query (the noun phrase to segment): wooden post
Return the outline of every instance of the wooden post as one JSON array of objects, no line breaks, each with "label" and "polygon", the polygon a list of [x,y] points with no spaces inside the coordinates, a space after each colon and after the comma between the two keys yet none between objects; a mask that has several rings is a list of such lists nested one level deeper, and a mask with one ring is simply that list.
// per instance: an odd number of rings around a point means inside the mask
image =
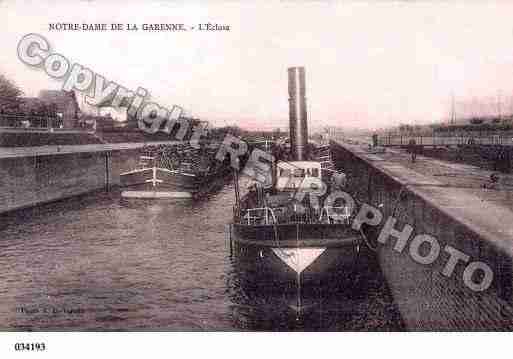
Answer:
[{"label": "wooden post", "polygon": [[233,224],[229,224],[229,241],[230,257],[234,256],[233,255],[233,241],[232,236]]},{"label": "wooden post", "polygon": [[105,155],[105,188],[108,193],[110,190],[110,162],[111,164],[110,157],[110,152],[106,152]]}]

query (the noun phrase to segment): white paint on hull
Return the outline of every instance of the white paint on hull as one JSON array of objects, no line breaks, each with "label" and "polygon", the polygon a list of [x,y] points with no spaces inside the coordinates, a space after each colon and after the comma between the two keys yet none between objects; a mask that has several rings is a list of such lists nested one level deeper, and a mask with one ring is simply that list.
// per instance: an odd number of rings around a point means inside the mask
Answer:
[{"label": "white paint on hull", "polygon": [[327,248],[321,247],[310,247],[308,248],[272,248],[273,253],[297,273],[299,274],[303,271],[315,261]]},{"label": "white paint on hull", "polygon": [[127,198],[159,199],[172,198],[192,198],[192,194],[188,192],[177,192],[155,191],[123,191],[121,194],[122,197]]}]

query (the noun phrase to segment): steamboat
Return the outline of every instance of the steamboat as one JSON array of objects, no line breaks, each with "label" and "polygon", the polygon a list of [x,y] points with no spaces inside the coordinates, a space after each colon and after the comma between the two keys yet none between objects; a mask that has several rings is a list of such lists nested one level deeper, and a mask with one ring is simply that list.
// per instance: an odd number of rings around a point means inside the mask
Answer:
[{"label": "steamboat", "polygon": [[234,207],[234,221],[230,233],[232,254],[238,267],[245,272],[252,282],[246,284],[253,288],[264,286],[266,291],[281,288],[294,294],[295,302],[289,305],[300,312],[303,303],[301,291],[310,286],[341,284],[351,280],[359,261],[361,249],[361,235],[350,227],[353,214],[350,201],[331,201],[329,194],[344,187],[345,175],[335,170],[332,162],[329,143],[314,144],[308,142],[307,114],[305,94],[305,72],[303,66],[288,69],[289,114],[290,126],[290,149],[273,148],[272,176],[268,184],[252,183],[248,192],[241,197],[239,190],[238,178],[236,178],[236,203]]}]

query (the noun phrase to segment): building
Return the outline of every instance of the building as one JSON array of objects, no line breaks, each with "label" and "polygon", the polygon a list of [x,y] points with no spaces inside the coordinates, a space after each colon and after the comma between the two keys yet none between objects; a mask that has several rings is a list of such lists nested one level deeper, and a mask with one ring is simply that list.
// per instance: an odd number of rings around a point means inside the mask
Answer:
[{"label": "building", "polygon": [[[38,97],[24,97],[20,98],[20,109],[22,113],[44,117],[56,117],[51,126],[54,127],[59,127],[67,129],[72,129],[78,127],[78,120],[80,113],[80,109],[74,92],[59,91],[51,90],[44,90],[40,92]],[[39,127],[41,124],[32,123],[32,126]],[[47,127],[45,125],[40,127]]]},{"label": "building", "polygon": [[75,93],[71,91],[42,90],[39,94],[38,98],[44,103],[48,105],[54,105],[57,117],[62,119],[63,128],[69,129],[78,127],[78,121],[80,110]]}]

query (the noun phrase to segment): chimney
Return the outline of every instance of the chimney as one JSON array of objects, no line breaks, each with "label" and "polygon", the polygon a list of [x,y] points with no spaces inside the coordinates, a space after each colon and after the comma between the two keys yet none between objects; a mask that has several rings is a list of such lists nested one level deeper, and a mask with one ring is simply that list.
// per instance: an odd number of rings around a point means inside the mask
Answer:
[{"label": "chimney", "polygon": [[308,141],[307,118],[307,113],[305,93],[305,71],[304,67],[292,67],[288,69],[289,113],[290,138],[291,146],[291,151],[293,159],[297,161],[308,160]]}]

